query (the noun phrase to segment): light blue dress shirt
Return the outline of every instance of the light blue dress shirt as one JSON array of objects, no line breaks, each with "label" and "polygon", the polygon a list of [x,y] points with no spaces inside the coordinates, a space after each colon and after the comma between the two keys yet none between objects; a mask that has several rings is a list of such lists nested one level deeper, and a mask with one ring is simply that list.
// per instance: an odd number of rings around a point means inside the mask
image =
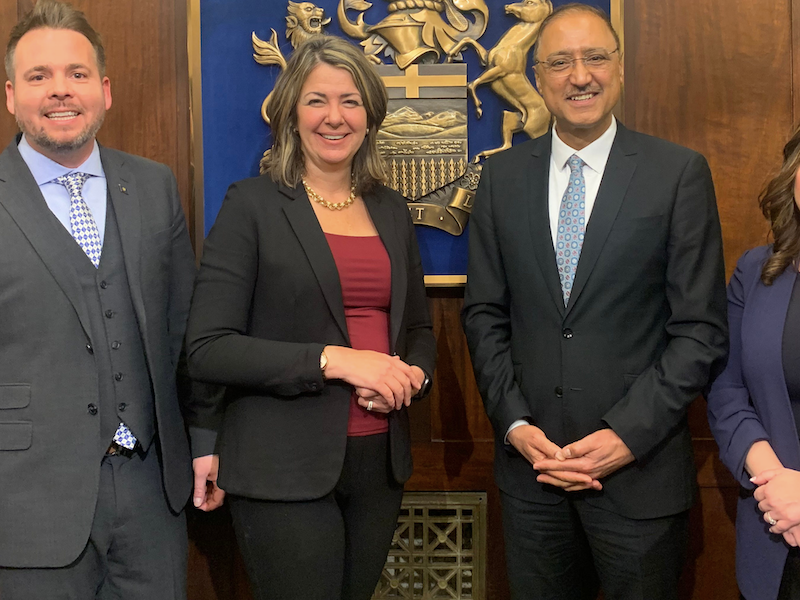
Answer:
[{"label": "light blue dress shirt", "polygon": [[105,225],[107,208],[107,182],[102,165],[97,142],[94,142],[92,153],[79,167],[71,169],[57,163],[33,149],[23,135],[18,145],[19,152],[32,174],[49,208],[71,235],[72,233],[69,216],[71,202],[69,194],[65,186],[54,181],[58,177],[74,172],[86,173],[92,176],[85,182],[82,194],[97,225],[101,241],[104,240]]}]

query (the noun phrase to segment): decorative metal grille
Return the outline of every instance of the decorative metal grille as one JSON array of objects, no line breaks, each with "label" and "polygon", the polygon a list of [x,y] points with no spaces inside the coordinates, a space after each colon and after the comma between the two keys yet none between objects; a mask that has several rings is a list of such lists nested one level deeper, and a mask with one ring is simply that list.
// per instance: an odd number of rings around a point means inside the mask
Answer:
[{"label": "decorative metal grille", "polygon": [[397,527],[382,575],[372,599],[408,599],[419,600],[440,599],[485,600],[486,588],[485,570],[486,562],[486,493],[436,492],[424,493],[410,492],[405,494]]}]

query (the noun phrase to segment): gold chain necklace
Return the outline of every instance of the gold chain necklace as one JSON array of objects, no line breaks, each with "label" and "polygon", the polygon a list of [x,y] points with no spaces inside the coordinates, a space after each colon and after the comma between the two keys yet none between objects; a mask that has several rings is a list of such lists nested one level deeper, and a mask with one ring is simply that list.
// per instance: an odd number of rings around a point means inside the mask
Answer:
[{"label": "gold chain necklace", "polygon": [[310,199],[316,202],[322,206],[331,210],[341,210],[348,207],[353,204],[356,198],[355,187],[355,183],[351,184],[350,194],[346,200],[342,202],[334,203],[327,201],[307,184],[304,178],[300,178]]}]

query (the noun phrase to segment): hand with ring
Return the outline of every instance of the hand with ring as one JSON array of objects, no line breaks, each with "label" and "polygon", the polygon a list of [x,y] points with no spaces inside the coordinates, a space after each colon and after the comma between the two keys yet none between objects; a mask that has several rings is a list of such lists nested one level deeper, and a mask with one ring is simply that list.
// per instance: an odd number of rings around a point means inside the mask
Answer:
[{"label": "hand with ring", "polygon": [[341,346],[329,345],[323,349],[327,360],[324,375],[326,379],[340,379],[354,386],[358,394],[360,388],[368,391],[359,395],[367,400],[361,405],[366,408],[368,400],[373,400],[373,411],[386,412],[408,406],[421,387],[425,375],[419,367],[409,365],[397,356],[368,350],[357,350]]},{"label": "hand with ring", "polygon": [[754,492],[754,497],[763,516],[764,521],[769,524],[771,534],[782,534],[800,524],[800,472],[795,470],[782,467],[765,471],[753,477],[751,481],[758,486]]},{"label": "hand with ring", "polygon": [[358,404],[371,412],[388,413],[396,409],[391,404],[382,396],[374,391],[367,388],[356,387],[355,390],[356,391]]}]

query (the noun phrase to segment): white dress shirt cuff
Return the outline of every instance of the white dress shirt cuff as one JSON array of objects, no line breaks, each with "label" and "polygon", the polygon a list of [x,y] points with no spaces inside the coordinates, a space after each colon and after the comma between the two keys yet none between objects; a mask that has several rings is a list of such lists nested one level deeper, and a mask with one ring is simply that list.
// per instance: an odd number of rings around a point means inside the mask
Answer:
[{"label": "white dress shirt cuff", "polygon": [[509,433],[514,429],[520,426],[527,425],[531,424],[527,420],[523,419],[520,419],[513,422],[509,427],[505,435],[504,442],[506,445],[510,445],[508,438]]}]

